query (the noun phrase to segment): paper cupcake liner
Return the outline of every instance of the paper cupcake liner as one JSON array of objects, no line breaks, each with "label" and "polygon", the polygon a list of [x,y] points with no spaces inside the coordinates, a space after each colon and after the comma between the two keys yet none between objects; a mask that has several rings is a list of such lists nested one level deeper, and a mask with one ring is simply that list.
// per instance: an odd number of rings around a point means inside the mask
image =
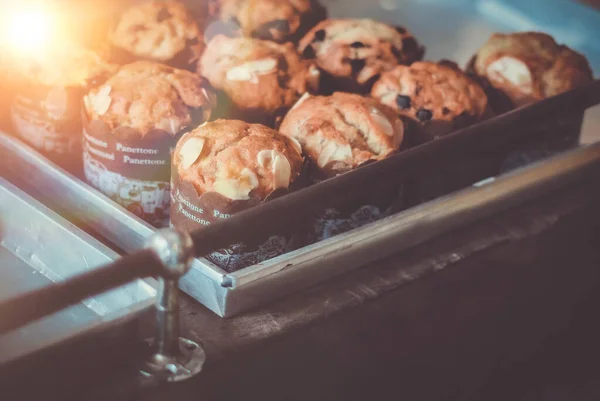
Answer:
[{"label": "paper cupcake liner", "polygon": [[81,121],[80,117],[82,93],[81,89],[56,87],[55,88],[40,87],[33,89],[29,89],[15,95],[10,108],[10,115],[13,127],[18,135],[26,142],[50,159],[75,174],[81,174],[81,134]]},{"label": "paper cupcake liner", "polygon": [[170,199],[170,168],[171,150],[176,142],[175,138],[165,131],[156,129],[142,135],[137,131],[128,127],[120,127],[113,131],[103,122],[97,120],[88,122],[84,115],[83,144],[83,160],[85,177],[88,182],[109,197],[149,223],[159,227],[168,227],[168,215]]},{"label": "paper cupcake liner", "polygon": [[[190,232],[210,225],[222,219],[226,219],[237,213],[283,195],[289,191],[279,190],[274,192],[265,199],[231,200],[215,192],[209,192],[199,195],[192,183],[180,180],[176,167],[172,167],[171,212],[171,224],[175,227]],[[301,231],[288,230],[290,231],[272,235],[267,238],[258,238],[254,241],[234,244],[205,257],[221,268],[229,272],[233,272],[265,261],[296,249],[301,246],[302,236]]]}]

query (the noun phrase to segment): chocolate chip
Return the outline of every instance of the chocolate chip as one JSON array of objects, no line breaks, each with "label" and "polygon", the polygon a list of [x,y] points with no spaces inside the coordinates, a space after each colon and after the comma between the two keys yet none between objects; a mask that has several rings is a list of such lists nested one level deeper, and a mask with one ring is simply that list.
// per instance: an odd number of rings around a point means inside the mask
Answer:
[{"label": "chocolate chip", "polygon": [[395,28],[397,32],[401,34],[405,34],[407,31],[404,27],[400,26],[396,26]]},{"label": "chocolate chip", "polygon": [[353,75],[357,75],[366,65],[366,60],[364,59],[353,59],[349,60],[352,72]]},{"label": "chocolate chip", "polygon": [[409,109],[411,106],[411,98],[408,96],[403,95],[399,94],[398,96],[397,94],[396,102],[399,108],[402,109]]},{"label": "chocolate chip", "polygon": [[325,30],[321,29],[321,30],[316,31],[314,35],[314,39],[313,42],[322,41],[325,39],[326,35],[326,34]]},{"label": "chocolate chip", "polygon": [[172,16],[170,12],[166,9],[168,8],[161,8],[157,16],[157,22],[162,22],[168,19]]},{"label": "chocolate chip", "polygon": [[289,68],[289,64],[286,58],[284,57],[282,57],[278,59],[278,63],[277,66],[279,70],[283,71],[287,71]]},{"label": "chocolate chip", "polygon": [[278,75],[277,77],[279,86],[282,88],[287,88],[289,83],[290,77],[289,75]]},{"label": "chocolate chip", "polygon": [[416,114],[417,118],[422,122],[424,122],[432,119],[433,115],[431,111],[426,109],[422,109],[424,108],[420,109],[419,109]]},{"label": "chocolate chip", "polygon": [[402,50],[405,52],[416,52],[418,49],[418,45],[416,41],[413,37],[407,37],[402,40]]},{"label": "chocolate chip", "polygon": [[316,57],[316,53],[313,47],[309,45],[303,50],[302,55],[303,57],[307,59],[312,59]]},{"label": "chocolate chip", "polygon": [[446,115],[450,113],[450,111],[447,107],[443,107],[442,112],[443,115]]},{"label": "chocolate chip", "polygon": [[365,46],[366,45],[361,42],[357,42],[359,41],[355,42],[354,41],[351,45],[350,43],[350,47],[355,48],[364,48]]},{"label": "chocolate chip", "polygon": [[415,95],[419,95],[420,91],[421,93],[422,88],[423,87],[418,84],[416,84],[415,93]]},{"label": "chocolate chip", "polygon": [[402,52],[395,47],[392,46],[391,50],[393,55],[397,59],[401,61],[403,58]]}]

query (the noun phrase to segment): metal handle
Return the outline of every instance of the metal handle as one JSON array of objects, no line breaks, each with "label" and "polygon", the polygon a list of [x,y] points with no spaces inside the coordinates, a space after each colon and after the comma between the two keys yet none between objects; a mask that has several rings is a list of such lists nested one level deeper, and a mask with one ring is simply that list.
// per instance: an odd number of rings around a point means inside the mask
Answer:
[{"label": "metal handle", "polygon": [[178,286],[179,280],[190,269],[194,256],[194,244],[189,233],[169,229],[159,231],[150,238],[149,247],[162,263],[163,269],[160,273],[158,294],[156,305],[156,335],[154,339],[146,340],[153,349],[153,353],[149,360],[144,363],[141,369],[142,378],[173,382],[184,380],[200,372],[205,360],[205,353],[197,343],[179,336],[180,330],[180,312]]}]

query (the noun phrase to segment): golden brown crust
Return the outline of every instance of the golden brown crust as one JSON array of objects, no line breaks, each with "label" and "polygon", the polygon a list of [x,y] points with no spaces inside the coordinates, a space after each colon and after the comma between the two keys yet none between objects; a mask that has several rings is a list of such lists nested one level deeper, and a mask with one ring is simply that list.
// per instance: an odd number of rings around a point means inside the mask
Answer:
[{"label": "golden brown crust", "polygon": [[487,79],[493,87],[501,91],[510,98],[515,105],[528,104],[586,84],[593,80],[591,69],[585,57],[563,45],[559,45],[552,37],[546,34],[537,32],[521,32],[509,34],[493,34],[475,56],[474,67],[476,74]]},{"label": "golden brown crust", "polygon": [[352,85],[356,86],[359,91],[361,87],[368,86],[377,75],[394,67],[399,64],[409,64],[422,58],[424,52],[411,33],[401,27],[394,27],[369,19],[327,19],[316,26],[299,42],[299,51],[306,59],[314,59],[318,67],[336,79],[342,79],[353,91]]},{"label": "golden brown crust", "polygon": [[[401,115],[409,118],[420,124],[431,124],[437,121],[454,122],[458,119],[468,119],[471,123],[481,120],[488,109],[487,97],[479,84],[457,68],[430,62],[416,62],[409,66],[397,66],[393,70],[383,73],[380,79],[374,85],[371,93],[374,98],[393,108]],[[450,131],[453,124],[447,124]]]},{"label": "golden brown crust", "polygon": [[209,43],[200,63],[199,72],[208,79],[215,88],[223,91],[240,110],[247,110],[267,114],[272,114],[281,109],[286,109],[292,106],[304,92],[318,83],[318,70],[311,67],[310,63],[301,59],[292,44],[279,44],[269,41],[243,37],[231,38],[221,35],[214,37]]},{"label": "golden brown crust", "polygon": [[203,36],[198,23],[184,4],[177,1],[172,0],[167,2],[159,1],[151,1],[132,6],[123,12],[109,38],[112,45],[140,58],[164,62],[171,61],[184,51],[190,51],[190,65],[200,56],[203,46]]},{"label": "golden brown crust", "polygon": [[204,79],[193,73],[152,62],[140,61],[124,66],[103,85],[92,90],[84,99],[85,110],[90,120],[102,120],[111,130],[123,126],[138,130],[141,136],[154,129],[162,129],[173,136],[190,125],[196,117],[203,121],[209,119],[215,100]]},{"label": "golden brown crust", "polygon": [[266,40],[272,40],[278,42],[284,42],[297,37],[299,33],[305,33],[307,29],[324,17],[324,9],[313,0],[220,0],[219,15],[222,20],[231,21],[239,25],[244,35]]},{"label": "golden brown crust", "polygon": [[328,177],[351,170],[368,161],[383,159],[398,150],[402,142],[404,134],[404,124],[392,109],[372,99],[353,94],[339,92],[329,96],[307,96],[302,98],[285,117],[280,128],[280,133],[298,140],[305,155]]},{"label": "golden brown crust", "polygon": [[207,123],[184,135],[179,141],[173,154],[173,168],[177,169],[179,179],[193,184],[199,195],[209,192],[216,192],[230,199],[237,200],[256,198],[263,200],[276,189],[288,188],[299,175],[304,163],[299,149],[292,140],[265,126],[258,124],[250,124],[237,120],[219,120]]}]

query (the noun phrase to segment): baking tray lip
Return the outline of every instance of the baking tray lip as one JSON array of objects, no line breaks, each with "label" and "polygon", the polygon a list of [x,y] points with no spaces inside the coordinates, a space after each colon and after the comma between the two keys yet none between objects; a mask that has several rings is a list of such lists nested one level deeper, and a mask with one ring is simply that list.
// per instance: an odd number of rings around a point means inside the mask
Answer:
[{"label": "baking tray lip", "polygon": [[[54,347],[84,335],[96,333],[134,320],[151,310],[155,302],[157,283],[155,279],[140,279],[144,286],[149,286],[154,292],[153,296],[148,291],[148,296],[131,304],[114,309],[103,315],[95,313],[93,320],[82,325],[78,325],[68,332],[52,336],[42,336],[43,341],[36,341],[35,344],[24,347],[22,351],[14,352],[8,357],[0,357],[0,365],[6,365],[30,355],[36,354],[44,349]],[[115,260],[121,256],[90,235],[77,227],[72,223],[26,193],[4,178],[0,176],[0,191],[12,197],[15,201],[28,207],[34,208],[53,225],[76,237],[99,252],[109,260]],[[101,265],[94,268],[102,268]]]}]

